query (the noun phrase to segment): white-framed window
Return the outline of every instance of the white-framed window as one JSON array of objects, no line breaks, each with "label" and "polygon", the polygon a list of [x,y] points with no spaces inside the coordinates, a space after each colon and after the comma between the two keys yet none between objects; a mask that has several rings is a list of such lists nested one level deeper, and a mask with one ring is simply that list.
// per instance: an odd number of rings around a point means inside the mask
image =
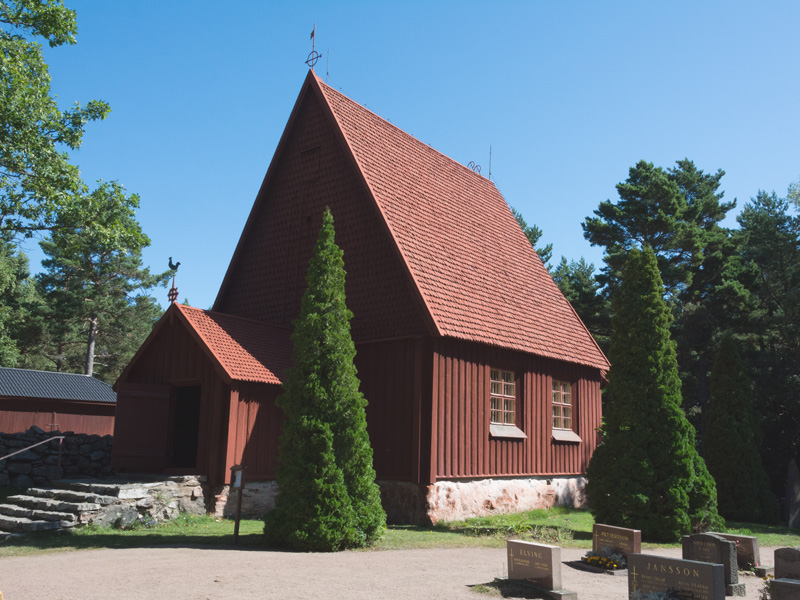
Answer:
[{"label": "white-framed window", "polygon": [[568,430],[572,429],[573,408],[571,384],[563,381],[559,381],[554,379],[552,383],[552,415],[553,429]]},{"label": "white-framed window", "polygon": [[490,371],[490,421],[492,424],[511,425],[515,425],[516,413],[516,387],[514,373],[511,371],[491,368]]}]

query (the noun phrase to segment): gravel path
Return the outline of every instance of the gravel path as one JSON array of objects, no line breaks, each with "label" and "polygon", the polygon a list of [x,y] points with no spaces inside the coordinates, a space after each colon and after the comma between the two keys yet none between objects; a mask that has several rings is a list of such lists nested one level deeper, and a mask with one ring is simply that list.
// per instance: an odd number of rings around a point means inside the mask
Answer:
[{"label": "gravel path", "polygon": [[[486,599],[491,597],[470,591],[470,586],[489,582],[506,576],[505,549],[465,548],[307,554],[235,549],[173,548],[148,549],[96,550],[0,559],[0,591],[4,600],[112,599],[116,600],[183,599],[337,599],[350,600],[403,599]],[[627,578],[589,573],[564,565],[562,571],[563,587],[577,592],[580,599],[623,600],[627,598]],[[748,600],[757,600],[761,579],[745,576]],[[566,562],[578,560],[586,550],[565,548],[561,558]],[[646,552],[680,558],[679,548]],[[761,548],[762,556],[768,564],[772,564],[773,548]]]}]

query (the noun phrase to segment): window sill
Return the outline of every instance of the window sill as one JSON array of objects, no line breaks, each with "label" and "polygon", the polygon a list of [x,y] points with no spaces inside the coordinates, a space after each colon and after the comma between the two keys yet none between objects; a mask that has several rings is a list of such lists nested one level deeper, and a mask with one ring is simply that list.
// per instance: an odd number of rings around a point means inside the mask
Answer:
[{"label": "window sill", "polygon": [[552,437],[554,441],[565,442],[570,442],[579,443],[583,440],[572,430],[556,429],[552,429]]},{"label": "window sill", "polygon": [[520,429],[512,425],[490,424],[490,433],[491,437],[495,438],[518,439],[527,439],[527,435]]}]

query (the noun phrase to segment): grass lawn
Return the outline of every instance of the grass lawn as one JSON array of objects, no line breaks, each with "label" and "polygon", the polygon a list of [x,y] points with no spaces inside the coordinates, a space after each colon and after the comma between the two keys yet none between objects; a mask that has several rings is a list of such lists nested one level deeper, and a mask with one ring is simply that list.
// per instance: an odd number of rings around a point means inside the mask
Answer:
[{"label": "grass lawn", "polygon": [[[365,551],[380,551],[404,549],[472,547],[504,547],[506,539],[512,537],[534,540],[566,547],[591,548],[591,534],[593,519],[588,511],[555,507],[549,510],[537,510],[524,513],[477,518],[459,522],[441,523],[433,527],[405,526],[390,526],[381,539]],[[126,531],[112,528],[86,527],[63,533],[42,532],[0,543],[0,557],[29,555],[40,553],[74,551],[87,549],[174,546],[232,547],[234,522],[205,516],[197,517],[185,515],[174,521],[160,524],[152,528],[142,528]],[[743,523],[729,523],[729,533],[758,536],[761,546],[800,546],[800,530],[790,530],[785,527]],[[263,522],[259,520],[241,520],[238,546],[250,548],[265,548],[262,535]],[[679,544],[645,544],[644,548],[673,547]]]}]

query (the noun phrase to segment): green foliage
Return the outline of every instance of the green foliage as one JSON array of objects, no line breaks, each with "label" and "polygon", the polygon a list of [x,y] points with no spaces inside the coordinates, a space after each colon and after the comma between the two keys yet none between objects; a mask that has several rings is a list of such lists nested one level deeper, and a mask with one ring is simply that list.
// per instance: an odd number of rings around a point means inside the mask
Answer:
[{"label": "green foliage", "polygon": [[[3,133],[0,149],[0,237],[7,240],[19,235],[28,236],[53,227],[58,213],[80,199],[86,193],[77,167],[70,164],[64,149],[76,149],[80,146],[85,126],[90,121],[106,118],[109,106],[102,101],[91,101],[84,107],[77,105],[73,109],[61,111],[51,95],[49,73],[39,44],[30,40],[30,36],[42,37],[52,46],[74,43],[77,30],[74,11],[66,9],[59,0],[0,0],[0,97],[0,123]],[[85,222],[85,216],[72,208],[69,213]]]},{"label": "green foliage", "polygon": [[724,171],[709,175],[697,169],[692,161],[685,159],[677,162],[675,168],[665,170],[645,161],[640,161],[630,169],[628,179],[616,186],[620,199],[616,204],[604,200],[595,212],[596,217],[587,218],[583,223],[584,235],[591,244],[603,246],[606,250],[605,261],[601,283],[613,287],[617,284],[629,249],[649,247],[655,253],[666,297],[672,300],[691,282],[695,270],[702,264],[707,232],[713,230],[735,204],[721,201],[723,194],[718,190]]},{"label": "green foliage", "polygon": [[617,185],[620,200],[614,205],[609,201],[601,203],[593,218],[587,218],[583,225],[585,237],[594,245],[605,246],[604,267],[598,278],[602,296],[612,299],[619,282],[621,270],[630,249],[647,246],[653,250],[664,286],[663,293],[673,313],[672,333],[675,340],[685,408],[702,439],[709,391],[708,378],[712,361],[711,350],[720,331],[733,328],[735,323],[742,320],[750,308],[750,294],[741,277],[750,269],[741,258],[742,237],[720,226],[721,222],[737,202],[724,202],[720,186],[723,170],[710,175],[698,169],[691,160],[685,159],[677,162],[675,167],[666,170],[642,160],[631,168],[627,180]]},{"label": "green foliage", "polygon": [[795,186],[789,190],[789,198],[780,198],[774,193],[761,192],[747,204],[737,218],[745,241],[742,248],[742,258],[753,270],[746,284],[753,294],[752,308],[739,330],[744,333],[743,354],[750,368],[755,388],[756,405],[764,418],[764,461],[773,483],[773,491],[780,494],[784,491],[786,468],[791,456],[800,456],[800,397],[797,392],[800,387],[800,246],[800,208],[792,197],[799,189]]},{"label": "green foliage", "polygon": [[603,351],[607,353],[610,342],[611,330],[610,320],[611,308],[608,296],[602,292],[600,284],[595,276],[593,263],[587,263],[583,257],[578,261],[568,262],[566,258],[562,256],[560,263],[551,273],[555,282],[593,336]]},{"label": "green foliage", "polygon": [[705,443],[705,456],[708,469],[716,481],[720,513],[727,519],[774,523],[778,517],[776,499],[770,491],[769,481],[763,468],[759,451],[761,434],[760,425],[752,406],[752,388],[745,365],[738,351],[733,336],[729,334],[722,337],[711,374],[711,394]]},{"label": "green foliage", "polygon": [[549,263],[552,257],[553,247],[552,243],[539,247],[537,245],[543,234],[542,230],[534,224],[529,226],[524,219],[521,213],[512,207],[511,210],[519,225],[542,262],[549,271],[550,267]]},{"label": "green foliage", "polygon": [[633,248],[622,273],[620,286],[614,302],[613,332],[609,356],[611,363],[601,443],[593,455],[587,471],[591,510],[597,522],[641,529],[645,537],[652,540],[673,541],[690,532],[723,526],[717,511],[714,484],[694,446],[694,432],[681,408],[681,397],[674,343],[668,335],[672,317],[662,297],[663,288],[653,250],[640,251]]},{"label": "green foliage", "polygon": [[335,243],[332,214],[326,210],[314,254],[309,264],[306,278],[307,286],[301,302],[300,317],[294,322],[293,341],[293,366],[286,375],[283,393],[277,401],[286,416],[280,444],[280,461],[277,477],[279,488],[275,509],[266,516],[265,533],[269,542],[299,550],[334,551],[342,548],[362,546],[375,540],[386,524],[372,463],[372,451],[366,429],[366,401],[361,393],[354,363],[355,349],[350,333],[349,322],[352,316],[345,303],[345,274],[342,252]]},{"label": "green foliage", "polygon": [[27,342],[29,354],[49,363],[47,367],[62,371],[74,371],[95,374],[95,358],[98,377],[112,383],[152,328],[161,311],[157,302],[145,293],[156,285],[165,284],[170,272],[153,275],[142,264],[142,250],[149,245],[149,239],[142,231],[134,213],[139,204],[138,196],[127,194],[118,183],[101,183],[94,192],[81,200],[84,214],[91,215],[90,226],[75,227],[68,214],[63,225],[60,214],[50,237],[40,243],[47,258],[43,261],[44,271],[36,278],[44,304],[37,311],[34,326],[35,330]]},{"label": "green foliage", "polygon": [[16,367],[21,354],[18,341],[28,322],[30,317],[27,307],[34,301],[36,294],[34,286],[31,284],[27,256],[10,243],[0,242],[0,366],[9,367]]}]

